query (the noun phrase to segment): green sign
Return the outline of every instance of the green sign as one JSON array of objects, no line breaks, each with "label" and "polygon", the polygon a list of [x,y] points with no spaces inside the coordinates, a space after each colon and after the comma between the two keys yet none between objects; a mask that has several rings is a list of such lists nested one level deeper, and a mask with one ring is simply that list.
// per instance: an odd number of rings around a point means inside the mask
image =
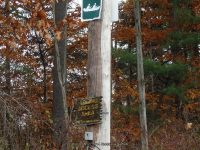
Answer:
[{"label": "green sign", "polygon": [[90,98],[79,100],[77,101],[76,108],[76,117],[77,117],[76,119],[77,123],[81,124],[82,125],[90,125],[97,124],[101,122],[102,104],[102,102],[101,97],[96,97],[94,98]]},{"label": "green sign", "polygon": [[82,3],[81,16],[82,21],[89,21],[93,20],[100,19],[101,15],[102,1],[103,0],[82,0]]}]

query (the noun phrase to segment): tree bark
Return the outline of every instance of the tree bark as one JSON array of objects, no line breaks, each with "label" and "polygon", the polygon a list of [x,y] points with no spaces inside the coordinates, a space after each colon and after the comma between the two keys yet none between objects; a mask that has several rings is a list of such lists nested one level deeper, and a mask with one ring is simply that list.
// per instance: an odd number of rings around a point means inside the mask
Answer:
[{"label": "tree bark", "polygon": [[[11,92],[11,77],[10,66],[11,68],[10,64],[10,60],[9,56],[6,56],[5,65],[5,69],[6,73],[5,76],[6,81],[5,92],[8,94],[12,93]],[[6,0],[5,3],[5,16],[8,17],[9,17],[10,11],[10,5],[9,0]],[[11,47],[7,46],[7,50],[10,50],[10,48]]]},{"label": "tree bark", "polygon": [[137,53],[137,63],[138,81],[139,96],[140,104],[140,118],[141,134],[142,150],[148,150],[148,138],[147,127],[146,110],[145,93],[145,87],[144,74],[143,63],[142,46],[141,28],[140,15],[140,4],[139,0],[135,0],[135,21],[136,35]]},{"label": "tree bark", "polygon": [[[9,56],[6,56],[5,65],[5,77],[6,81],[5,90],[6,94],[9,94],[10,96],[11,92],[11,72],[10,68],[11,70],[10,60]],[[3,131],[4,137],[6,140],[7,132],[7,103],[5,99],[3,106]],[[8,17],[10,13],[10,5],[9,0],[6,0],[5,3],[5,16]],[[7,49],[9,50],[9,48],[7,45]]]},{"label": "tree bark", "polygon": [[5,74],[6,83],[5,92],[8,94],[12,93],[11,92],[11,79],[10,64],[10,60],[9,55],[7,58],[6,56],[5,64],[6,76]]},{"label": "tree bark", "polygon": [[[67,139],[68,119],[66,101],[66,50],[66,27],[61,27],[63,28],[59,28],[63,34],[63,38],[60,40],[55,39],[54,61],[53,76],[53,112],[54,130],[55,128],[54,134],[54,138],[56,146],[57,149],[66,150],[67,150]],[[63,19],[64,19],[66,15],[66,11],[67,1],[65,0],[59,1],[54,3],[54,11],[55,27],[58,27]]]},{"label": "tree bark", "polygon": [[47,95],[47,73],[46,66],[45,55],[45,51],[43,50],[42,41],[41,41],[39,36],[37,34],[35,30],[36,39],[38,44],[38,48],[41,62],[43,67],[43,101],[45,104],[48,100]]}]

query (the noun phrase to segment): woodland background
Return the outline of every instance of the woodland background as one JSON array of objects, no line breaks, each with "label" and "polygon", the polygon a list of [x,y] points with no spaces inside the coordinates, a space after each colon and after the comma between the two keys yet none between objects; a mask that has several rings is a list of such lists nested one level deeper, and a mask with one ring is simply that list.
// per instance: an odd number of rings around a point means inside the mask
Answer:
[{"label": "woodland background", "polygon": [[[52,73],[53,63],[54,39],[61,40],[62,36],[60,29],[65,23],[67,26],[67,68],[66,83],[68,115],[69,123],[68,137],[69,149],[84,149],[84,138],[83,140],[84,127],[80,126],[75,122],[74,107],[77,99],[85,98],[87,93],[87,23],[80,21],[80,7],[76,2],[70,1],[68,3],[67,16],[56,29],[53,24],[52,0],[0,0],[0,123],[0,149],[26,150],[33,149],[54,149],[53,136],[54,129],[52,112],[53,102],[53,89],[52,85],[53,81]],[[144,62],[148,125],[150,150],[198,150],[200,147],[200,0],[141,0],[142,35]],[[140,145],[139,104],[137,86],[136,50],[134,12],[134,7],[133,0],[128,0],[120,3],[119,8],[120,17],[119,21],[112,24],[112,138],[112,149],[120,150],[137,149]]]}]

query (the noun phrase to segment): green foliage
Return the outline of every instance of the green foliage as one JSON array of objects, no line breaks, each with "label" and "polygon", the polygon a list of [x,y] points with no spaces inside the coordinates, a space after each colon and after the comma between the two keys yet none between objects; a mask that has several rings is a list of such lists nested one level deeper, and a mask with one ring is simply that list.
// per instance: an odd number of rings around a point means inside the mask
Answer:
[{"label": "green foliage", "polygon": [[169,81],[169,82],[173,81],[171,82],[178,82],[182,81],[185,77],[187,70],[187,66],[183,64],[178,63],[166,64],[161,64],[160,62],[156,62],[152,60],[146,60],[145,59],[144,64],[145,75],[149,75],[152,74],[156,76],[167,78]]},{"label": "green foliage", "polygon": [[[154,61],[150,59],[144,59],[144,68],[145,76],[154,75],[155,79],[158,83],[162,84],[164,80],[165,83],[161,89],[162,93],[172,96],[176,96],[183,101],[186,101],[185,94],[184,96],[185,91],[184,88],[178,86],[182,84],[181,83],[185,78],[187,74],[187,65],[179,63],[168,63],[162,64],[164,63]],[[124,50],[125,51],[114,51],[113,55],[115,59],[116,57],[119,64],[128,64],[132,66],[136,66],[137,62],[136,54],[128,52]],[[128,108],[124,107],[123,108],[119,108],[122,113],[128,113],[132,111]],[[125,65],[123,66],[127,68]],[[121,69],[125,70],[124,68]],[[151,117],[152,119],[152,114]]]},{"label": "green foliage", "polygon": [[[157,62],[149,59],[144,59],[144,68],[145,76],[149,75],[153,75],[157,76],[161,78],[166,78],[171,84],[180,82],[184,79],[187,72],[187,65],[179,63],[174,63],[170,64],[166,63],[167,64],[162,64],[161,62]],[[133,67],[137,66],[137,58],[135,53],[131,53],[126,50],[116,50],[114,51],[113,52],[113,57],[117,59],[117,63],[120,64],[121,67],[126,67],[127,65],[128,64],[132,66]],[[123,68],[122,68],[123,70],[125,69]]]},{"label": "green foliage", "polygon": [[[195,14],[191,8],[191,5],[190,5],[193,0],[173,0],[173,19],[172,19],[175,26],[176,31],[169,33],[168,38],[167,37],[165,46],[168,47],[172,47],[172,50],[176,52],[181,52],[182,48],[190,48],[195,47],[199,44],[200,40],[200,35],[197,30],[197,29],[192,26],[200,23],[200,17],[195,15]],[[187,50],[189,49],[184,49]]]},{"label": "green foliage", "polygon": [[117,58],[118,62],[121,63],[128,63],[132,65],[136,65],[137,64],[137,60],[136,53],[129,52],[126,48],[125,50],[121,49],[123,50],[114,50],[113,49],[112,54],[114,58]]},{"label": "green foliage", "polygon": [[184,102],[186,101],[185,94],[184,94],[185,92],[184,88],[183,88],[179,86],[184,79],[185,79],[187,72],[187,66],[183,64],[178,63],[166,64],[162,65],[161,63],[150,61],[152,60],[146,60],[144,64],[145,71],[146,75],[151,74],[152,74],[156,77],[161,78],[159,79],[164,79],[167,83],[163,88],[165,89],[161,90],[164,94],[172,96],[176,96]]},{"label": "green foliage", "polygon": [[144,61],[144,70],[146,75],[149,74],[155,74],[156,72],[159,73],[157,72],[162,71],[160,70],[161,66],[160,68],[160,63],[158,62],[153,61],[149,59],[145,60]]},{"label": "green foliage", "polygon": [[200,41],[200,34],[196,32],[192,33],[194,32],[183,32],[177,31],[175,32],[171,32],[173,33],[169,34],[167,45],[172,47],[175,48],[184,48],[182,47],[197,45]]},{"label": "green foliage", "polygon": [[187,72],[187,65],[179,63],[166,64],[162,65],[161,63],[150,60],[145,60],[144,65],[145,70],[145,74],[148,75],[152,74],[156,77],[161,78],[166,80],[167,84],[166,86],[165,84],[163,91],[162,89],[162,93],[168,95],[173,96],[177,96],[181,101],[186,102],[185,92],[185,88],[179,86],[184,79],[185,79]]},{"label": "green foliage", "polygon": [[149,75],[151,74],[155,75],[164,76],[165,74],[165,70],[166,72],[165,68],[166,67],[159,62],[156,62],[152,60],[148,59],[147,59],[145,60],[144,61],[144,67],[145,75]]},{"label": "green foliage", "polygon": [[195,24],[200,23],[200,17],[195,16],[193,15],[191,10],[187,8],[176,8],[175,11],[175,22],[181,24]]},{"label": "green foliage", "polygon": [[167,86],[164,90],[163,88],[163,93],[170,96],[175,96],[179,98],[183,103],[187,103],[187,100],[184,93],[185,93],[185,89],[184,88],[173,85],[172,85],[168,87]]},{"label": "green foliage", "polygon": [[183,80],[185,77],[187,69],[186,65],[177,63],[172,63],[174,64],[168,64],[164,65],[165,70],[161,73],[165,73],[163,75],[169,78],[175,82],[179,82]]},{"label": "green foliage", "polygon": [[183,3],[181,4],[185,3],[183,4],[188,4],[192,2],[194,0],[172,0],[173,3],[176,7],[177,5]]}]

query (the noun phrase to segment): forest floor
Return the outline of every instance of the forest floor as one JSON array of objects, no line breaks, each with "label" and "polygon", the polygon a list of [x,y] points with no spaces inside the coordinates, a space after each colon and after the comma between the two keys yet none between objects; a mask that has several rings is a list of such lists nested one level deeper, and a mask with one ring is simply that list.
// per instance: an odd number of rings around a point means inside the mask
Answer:
[{"label": "forest floor", "polygon": [[197,124],[189,122],[185,123],[184,121],[175,119],[173,120],[169,120],[157,129],[153,134],[154,135],[150,135],[150,149],[155,150],[200,150],[200,124]]},{"label": "forest floor", "polygon": [[[149,130],[149,150],[200,150],[200,124],[197,123],[197,124],[189,122],[185,122],[180,119],[173,119],[171,118],[170,120],[168,119],[160,123],[152,125],[151,123],[151,127]],[[112,136],[112,141],[111,150],[140,150],[140,137],[136,138],[133,136],[129,136],[130,134],[128,135],[129,140],[123,140],[122,132],[118,132],[118,134],[114,133],[116,135]],[[79,133],[79,137],[78,139],[76,135],[76,138],[79,149],[81,149],[79,146],[78,141],[82,139],[83,141],[83,137],[80,135],[84,133]],[[136,131],[137,133],[137,130],[131,129],[132,131]]]}]

